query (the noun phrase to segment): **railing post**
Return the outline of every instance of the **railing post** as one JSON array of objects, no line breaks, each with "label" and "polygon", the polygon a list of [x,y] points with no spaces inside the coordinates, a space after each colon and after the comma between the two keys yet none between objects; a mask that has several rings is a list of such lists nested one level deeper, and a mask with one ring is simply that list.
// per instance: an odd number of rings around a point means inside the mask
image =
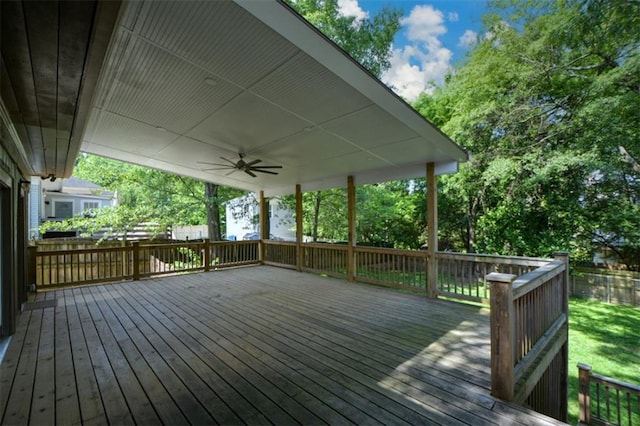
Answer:
[{"label": "railing post", "polygon": [[132,243],[132,248],[133,270],[133,280],[140,280],[140,267],[139,263],[140,255],[139,251],[140,243],[136,241]]},{"label": "railing post", "polygon": [[27,273],[26,277],[27,281],[26,284],[28,288],[28,291],[36,291],[37,289],[36,283],[37,271],[37,246],[33,245],[27,247],[27,257],[28,255],[27,264]]},{"label": "railing post", "polygon": [[579,387],[579,422],[583,424],[590,424],[591,420],[591,412],[590,389],[590,380],[592,367],[586,364],[578,363],[579,375],[578,374]]},{"label": "railing post", "polygon": [[357,243],[356,230],[356,197],[354,180],[353,176],[348,176],[347,189],[348,236],[347,257],[347,277],[350,282],[354,282],[356,273],[354,249]]},{"label": "railing post", "polygon": [[302,243],[303,237],[303,197],[300,183],[298,184],[296,186],[296,253],[296,269],[298,272],[302,271],[303,265],[303,258],[304,260]]},{"label": "railing post", "polygon": [[204,271],[206,272],[210,270],[211,262],[210,242],[210,238],[206,238],[205,240],[204,238]]},{"label": "railing post", "polygon": [[[568,418],[568,400],[569,396],[568,381],[569,368],[568,351],[568,326],[567,328],[566,341],[561,349],[562,353],[562,373],[560,377],[563,397],[560,402],[561,403],[560,410],[562,417],[560,420],[567,422]],[[566,316],[568,322],[569,310],[569,286],[570,282],[569,259],[569,252],[563,251],[553,252],[554,259],[557,261],[562,261],[565,265],[565,270],[563,275],[562,302],[562,311]]]},{"label": "railing post", "polygon": [[485,278],[490,284],[490,306],[491,340],[491,395],[509,401],[513,401],[515,384],[514,371],[515,320],[514,315],[512,283],[517,278],[514,274],[490,273]]},{"label": "railing post", "polygon": [[438,248],[438,244],[437,189],[437,177],[435,171],[435,163],[427,163],[426,168],[427,196],[427,230],[428,228],[427,239],[428,260],[427,267],[427,297],[435,299],[438,295],[438,285],[437,281],[438,277],[438,262],[436,255]]}]

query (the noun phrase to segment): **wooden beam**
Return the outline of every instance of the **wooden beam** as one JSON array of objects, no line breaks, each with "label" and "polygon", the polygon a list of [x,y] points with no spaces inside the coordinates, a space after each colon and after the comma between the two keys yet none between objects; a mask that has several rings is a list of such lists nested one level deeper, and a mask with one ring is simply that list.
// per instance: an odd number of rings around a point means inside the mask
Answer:
[{"label": "wooden beam", "polygon": [[427,242],[429,258],[427,268],[427,297],[437,299],[437,263],[436,254],[438,247],[438,236],[437,201],[437,177],[435,174],[435,164],[431,162],[426,164],[427,198],[427,216],[428,238]]},{"label": "wooden beam", "polygon": [[296,267],[297,271],[301,271],[303,264],[303,249],[302,245],[303,235],[303,215],[302,196],[301,185],[297,183],[296,188],[296,245]]},{"label": "wooden beam", "polygon": [[263,264],[265,257],[265,246],[263,241],[269,239],[269,233],[268,208],[267,201],[264,196],[264,191],[260,191],[259,196],[259,207],[260,215],[259,213],[260,225],[260,239],[259,250],[260,254],[259,259],[261,264]]},{"label": "wooden beam", "polygon": [[354,248],[357,242],[356,231],[356,200],[354,179],[353,176],[348,176],[347,186],[348,208],[348,240],[347,263],[347,268],[348,280],[351,282],[355,281],[355,276],[356,272],[355,267],[355,257]]}]

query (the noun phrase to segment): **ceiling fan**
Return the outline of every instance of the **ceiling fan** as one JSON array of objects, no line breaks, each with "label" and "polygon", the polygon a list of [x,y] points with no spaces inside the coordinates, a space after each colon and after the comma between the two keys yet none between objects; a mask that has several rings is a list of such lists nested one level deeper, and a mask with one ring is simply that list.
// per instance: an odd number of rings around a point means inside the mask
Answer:
[{"label": "ceiling fan", "polygon": [[208,171],[225,170],[230,169],[230,172],[225,175],[229,175],[237,170],[243,171],[254,178],[258,176],[253,172],[256,172],[276,175],[279,173],[267,169],[279,169],[283,167],[278,165],[264,166],[260,166],[256,164],[263,162],[261,159],[257,159],[247,162],[244,159],[246,154],[239,153],[239,160],[235,162],[223,157],[219,158],[227,163],[221,163],[199,162],[197,163],[215,166],[214,168],[203,169],[203,171]]}]

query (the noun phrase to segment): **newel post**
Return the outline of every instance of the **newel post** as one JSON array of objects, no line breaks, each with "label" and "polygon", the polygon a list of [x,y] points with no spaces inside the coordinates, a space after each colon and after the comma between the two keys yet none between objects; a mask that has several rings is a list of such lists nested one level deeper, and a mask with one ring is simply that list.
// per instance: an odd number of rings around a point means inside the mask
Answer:
[{"label": "newel post", "polygon": [[514,373],[515,323],[512,284],[517,276],[512,274],[491,273],[484,278],[490,285],[491,358],[491,395],[509,401],[514,399],[515,378]]},{"label": "newel post", "polygon": [[204,270],[205,272],[210,271],[211,261],[210,238],[206,238],[205,240],[204,238]]},{"label": "newel post", "polygon": [[[568,379],[569,371],[568,348],[568,326],[566,329],[566,340],[561,350],[562,356],[562,371],[560,379],[560,383],[564,397],[561,400],[560,411],[564,416],[559,420],[567,421],[568,411],[569,386]],[[562,295],[562,311],[566,316],[568,322],[569,312],[570,273],[569,266],[569,252],[563,251],[553,252],[554,260],[563,262],[565,265],[565,270],[563,274]]]},{"label": "newel post", "polygon": [[27,269],[26,284],[30,292],[31,291],[36,291],[37,269],[37,245],[32,245],[27,247]]},{"label": "newel post", "polygon": [[578,365],[579,373],[578,377],[579,383],[579,422],[583,424],[590,424],[591,420],[591,412],[590,389],[590,380],[592,368],[591,366],[580,363]]},{"label": "newel post", "polygon": [[139,263],[140,257],[139,249],[141,244],[137,241],[134,242],[132,242],[132,248],[133,270],[133,280],[140,280],[140,267]]}]

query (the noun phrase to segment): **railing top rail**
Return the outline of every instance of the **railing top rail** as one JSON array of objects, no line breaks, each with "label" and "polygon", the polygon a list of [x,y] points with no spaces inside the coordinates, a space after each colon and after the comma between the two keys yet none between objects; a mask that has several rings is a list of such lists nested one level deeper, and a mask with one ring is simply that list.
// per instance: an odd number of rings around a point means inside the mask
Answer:
[{"label": "railing top rail", "polygon": [[263,243],[269,245],[275,245],[290,246],[294,246],[298,244],[294,241],[290,241],[272,240],[262,240]]},{"label": "railing top rail", "polygon": [[355,252],[370,252],[385,253],[403,255],[423,257],[428,257],[428,252],[423,250],[415,250],[401,249],[380,247],[362,246],[355,246],[354,249]]},{"label": "railing top rail", "polygon": [[58,250],[36,251],[35,254],[37,257],[60,256],[67,255],[84,254],[88,254],[106,252],[120,252],[129,251],[133,248],[128,245],[126,246],[98,247],[66,250]]},{"label": "railing top rail", "polygon": [[345,244],[341,244],[321,243],[303,243],[303,246],[309,248],[322,248],[336,250],[342,250],[347,251],[349,247]]},{"label": "railing top rail", "polygon": [[507,256],[485,254],[448,252],[438,251],[436,254],[436,258],[442,259],[465,260],[472,260],[481,263],[500,263],[508,265],[535,266],[541,266],[549,262],[553,261],[553,259],[529,257]]},{"label": "railing top rail", "polygon": [[514,281],[512,287],[514,301],[515,300],[530,292],[547,281],[565,271],[567,265],[562,261],[558,260],[554,260],[534,270],[519,277]]}]

